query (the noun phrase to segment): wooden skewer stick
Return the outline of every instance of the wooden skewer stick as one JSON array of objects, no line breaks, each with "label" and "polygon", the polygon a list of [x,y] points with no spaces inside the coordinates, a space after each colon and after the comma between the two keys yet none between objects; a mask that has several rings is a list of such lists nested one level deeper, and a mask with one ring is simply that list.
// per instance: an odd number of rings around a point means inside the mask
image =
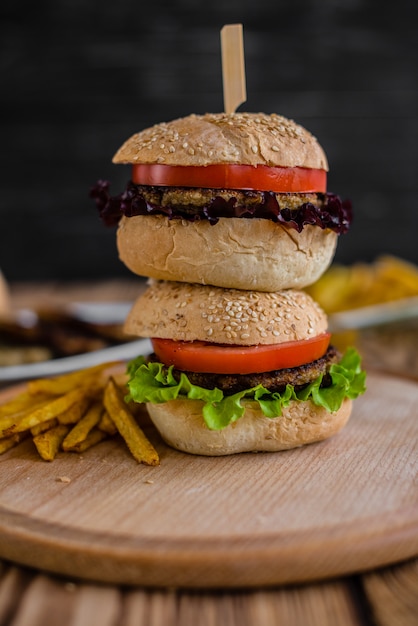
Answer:
[{"label": "wooden skewer stick", "polygon": [[243,29],[242,24],[227,24],[221,30],[221,42],[222,64],[224,107],[225,113],[233,113],[247,99],[246,90],[246,83],[244,57],[243,34]]}]

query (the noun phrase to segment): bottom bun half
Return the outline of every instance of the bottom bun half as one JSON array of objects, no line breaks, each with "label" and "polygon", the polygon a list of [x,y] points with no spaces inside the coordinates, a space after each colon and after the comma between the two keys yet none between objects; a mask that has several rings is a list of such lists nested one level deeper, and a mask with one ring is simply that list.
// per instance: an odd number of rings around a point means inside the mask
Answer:
[{"label": "bottom bun half", "polygon": [[339,410],[330,414],[325,408],[315,405],[309,401],[292,401],[288,407],[282,409],[282,416],[274,418],[265,417],[255,403],[246,402],[243,417],[221,430],[210,430],[206,425],[202,416],[203,401],[186,399],[184,400],[173,400],[160,404],[147,403],[147,409],[151,419],[164,441],[173,448],[191,454],[211,456],[219,456],[247,452],[271,452],[285,450],[324,440],[332,436],[342,429],[350,417],[352,406],[351,399],[345,399]]},{"label": "bottom bun half", "polygon": [[134,273],[160,280],[177,281],[237,289],[273,292],[291,288],[300,289],[315,282],[329,266],[334,256],[338,236],[334,232],[310,225],[305,226],[301,233],[266,219],[220,218],[215,226],[206,221],[189,222],[182,220],[170,220],[163,216],[134,216],[121,219],[117,234],[117,245],[121,261]]}]

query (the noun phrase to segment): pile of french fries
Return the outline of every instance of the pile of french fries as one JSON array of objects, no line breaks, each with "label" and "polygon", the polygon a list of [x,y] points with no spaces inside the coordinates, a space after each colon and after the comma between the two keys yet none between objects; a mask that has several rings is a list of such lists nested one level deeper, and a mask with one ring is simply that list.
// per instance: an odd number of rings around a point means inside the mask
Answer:
[{"label": "pile of french fries", "polygon": [[370,264],[359,262],[349,266],[334,264],[321,277],[318,281],[306,289],[310,294],[324,309],[327,313],[331,313],[417,296],[418,292],[418,267],[412,263],[391,255],[383,255]]},{"label": "pile of french fries", "polygon": [[116,373],[115,363],[107,363],[53,378],[38,379],[29,382],[24,390],[0,406],[0,455],[30,436],[40,456],[45,461],[52,461],[59,452],[72,452],[81,453],[103,440],[119,433],[133,456],[139,463],[154,466],[159,464],[159,456],[139,425],[132,407],[125,401],[126,389],[125,384]]}]

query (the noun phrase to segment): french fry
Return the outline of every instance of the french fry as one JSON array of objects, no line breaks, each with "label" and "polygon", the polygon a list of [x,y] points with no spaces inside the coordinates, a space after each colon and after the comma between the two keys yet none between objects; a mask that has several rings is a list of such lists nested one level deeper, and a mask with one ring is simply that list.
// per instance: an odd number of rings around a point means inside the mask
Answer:
[{"label": "french fry", "polygon": [[103,409],[101,402],[94,402],[89,408],[83,417],[76,423],[62,442],[62,447],[64,451],[70,450],[82,443],[93,429],[100,421],[102,415]]},{"label": "french fry", "polygon": [[46,422],[42,422],[34,426],[30,429],[30,432],[33,437],[35,437],[52,428],[56,426],[57,424],[57,420],[56,418],[52,418],[52,419]]},{"label": "french fry", "polygon": [[10,449],[14,447],[19,443],[26,437],[26,433],[19,433],[6,438],[0,439],[0,455],[6,452]]},{"label": "french fry", "polygon": [[91,398],[87,395],[83,399],[67,408],[66,410],[59,414],[57,418],[60,424],[76,424],[84,415],[88,409],[91,403]]},{"label": "french fry", "polygon": [[89,391],[83,388],[79,388],[71,391],[66,394],[48,401],[38,408],[24,412],[20,419],[13,417],[7,419],[3,419],[0,428],[0,437],[6,437],[15,433],[27,430],[43,422],[46,422],[62,413],[71,406],[76,403],[82,401],[85,397],[89,395]]},{"label": "french fry", "polygon": [[90,386],[95,383],[100,383],[100,375],[107,369],[117,364],[117,362],[110,362],[101,364],[66,374],[58,377],[33,380],[28,383],[28,388],[29,394],[35,395],[39,393],[46,393],[54,395],[62,395],[67,393],[77,387],[82,386]]},{"label": "french fry", "polygon": [[70,428],[68,425],[59,424],[53,428],[33,438],[33,441],[39,454],[43,460],[49,461],[53,461],[59,451],[62,443]]},{"label": "french fry", "polygon": [[[19,423],[25,417],[36,410],[41,409],[47,405],[51,401],[51,397],[47,400],[43,400],[39,402],[34,402],[25,409],[14,413],[9,413],[8,415],[0,417],[0,438],[3,437],[8,436],[13,433],[7,432],[10,427]],[[29,430],[29,428],[26,428],[22,430]]]},{"label": "french fry", "polygon": [[106,433],[110,435],[114,435],[117,433],[117,429],[114,423],[111,419],[106,409],[104,409],[99,423],[98,426],[99,430]]},{"label": "french fry", "polygon": [[103,440],[108,436],[105,432],[98,429],[99,428],[95,428],[89,432],[84,441],[81,441],[76,445],[67,451],[81,453]]},{"label": "french fry", "polygon": [[[33,395],[26,391],[24,391],[16,396],[10,400],[0,405],[0,420],[4,417],[9,417],[10,415],[18,413],[26,410],[32,408],[34,404],[34,400]],[[47,399],[51,396],[44,394],[39,394],[37,397],[36,402],[39,403]]]},{"label": "french fry", "polygon": [[124,439],[131,453],[138,462],[154,466],[159,465],[159,458],[158,453],[146,437],[127,406],[120,390],[111,376],[105,386],[104,395],[104,405],[122,438]]}]

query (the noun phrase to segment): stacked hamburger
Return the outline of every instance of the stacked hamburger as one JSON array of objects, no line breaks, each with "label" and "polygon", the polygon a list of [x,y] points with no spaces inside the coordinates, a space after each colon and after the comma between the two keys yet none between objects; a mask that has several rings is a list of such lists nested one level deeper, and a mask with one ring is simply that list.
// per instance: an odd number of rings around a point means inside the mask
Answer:
[{"label": "stacked hamburger", "polygon": [[194,454],[220,455],[249,451],[278,451],[322,440],[338,432],[349,419],[353,399],[365,390],[359,355],[352,349],[342,356],[331,346],[325,313],[302,289],[317,280],[333,260],[338,236],[348,230],[351,219],[351,205],[326,192],[327,159],[320,145],[306,129],[276,114],[224,113],[190,116],[151,127],[129,138],[116,154],[113,162],[132,165],[132,178],[122,195],[111,197],[108,182],[99,181],[92,192],[104,223],[117,226],[117,244],[120,258],[133,273],[150,278],[147,290],[138,299],[127,318],[125,328],[128,334],[151,338],[154,353],[128,364],[130,398],[146,404],[150,417],[166,443],[180,450]]}]

